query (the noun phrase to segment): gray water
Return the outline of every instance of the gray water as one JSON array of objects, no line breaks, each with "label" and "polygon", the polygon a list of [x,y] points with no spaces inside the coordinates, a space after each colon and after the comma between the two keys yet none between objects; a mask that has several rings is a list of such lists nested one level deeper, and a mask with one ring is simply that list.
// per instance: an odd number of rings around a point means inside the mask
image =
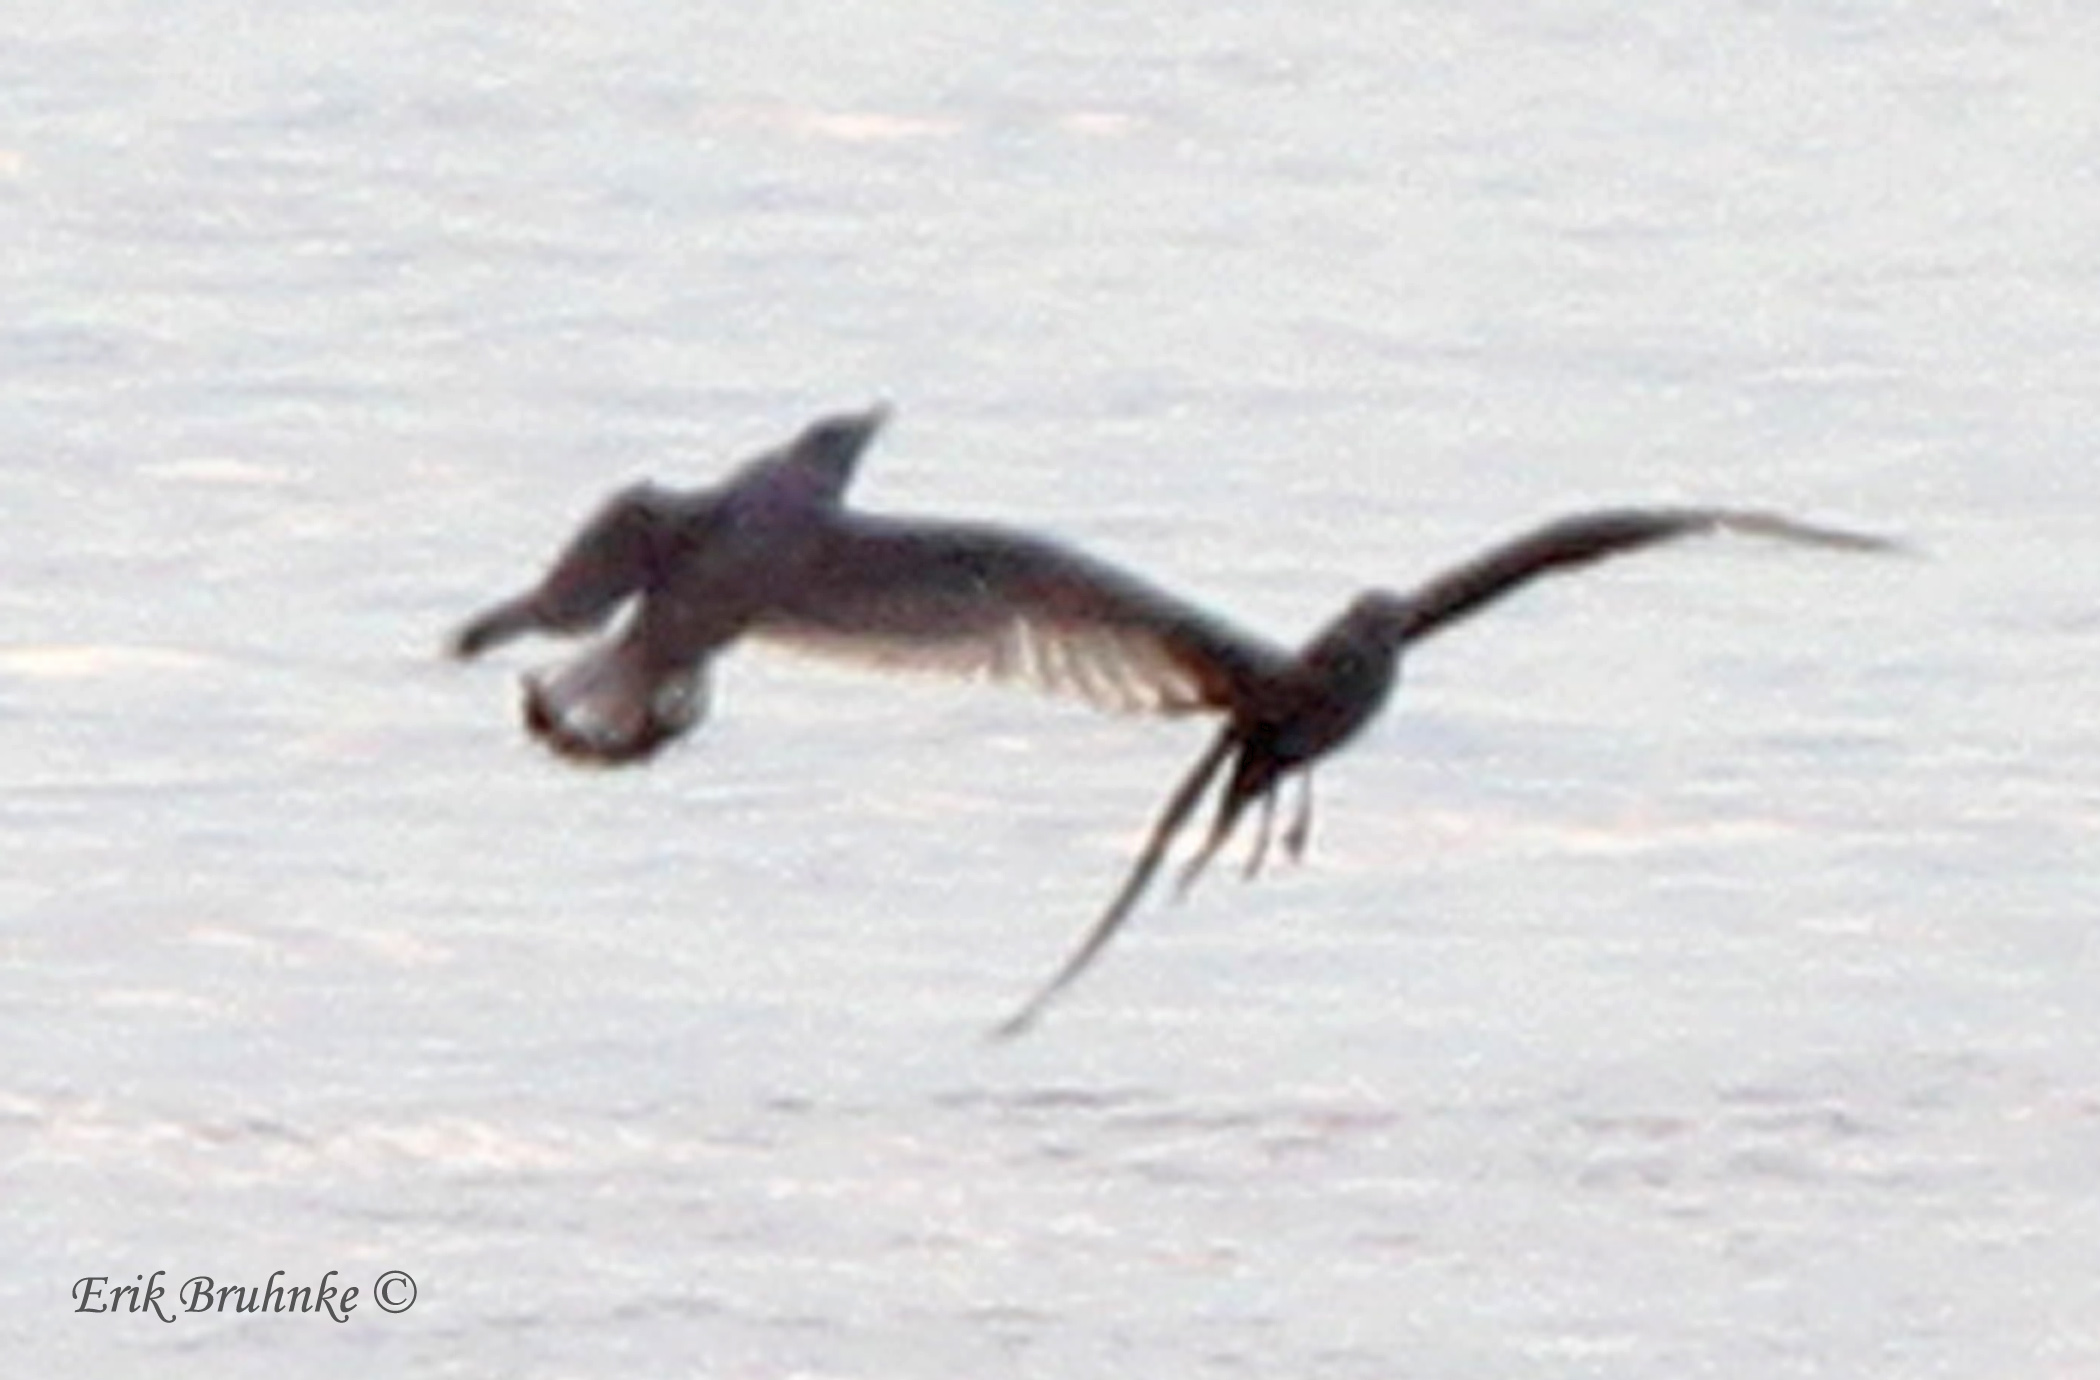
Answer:
[{"label": "gray water", "polygon": [[[1866,4],[798,5],[15,0],[0,38],[0,1341],[10,1374],[116,1376],[2100,1376],[2100,848],[2100,465],[2100,21],[2074,5]],[[638,476],[700,484],[829,407],[899,406],[856,491],[864,505],[1039,524],[1288,640],[1370,582],[1403,584],[1545,515],[1603,501],[1741,502],[1894,532],[1920,554],[1883,560],[1704,541],[1533,590],[1413,659],[1399,708],[1323,773],[1313,858],[1244,887],[1224,868],[1182,906],[1155,904],[1034,1037],[1005,1048],[981,1040],[1092,918],[1203,728],[1112,719],[981,688],[886,680],[753,650],[727,662],[707,729],[645,771],[575,771],[516,731],[515,680],[545,644],[461,668],[438,655],[453,623],[528,578],[602,492]],[[174,1312],[180,1282],[266,1283],[364,1289],[350,1315]],[[75,1311],[77,1280],[158,1272],[175,1318]],[[414,1307],[389,1315],[369,1292],[389,1269],[414,1277]]]}]

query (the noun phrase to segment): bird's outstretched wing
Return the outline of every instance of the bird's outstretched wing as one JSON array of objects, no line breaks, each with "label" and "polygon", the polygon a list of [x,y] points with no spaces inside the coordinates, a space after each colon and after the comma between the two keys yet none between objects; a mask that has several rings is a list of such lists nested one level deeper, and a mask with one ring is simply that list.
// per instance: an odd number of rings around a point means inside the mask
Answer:
[{"label": "bird's outstretched wing", "polygon": [[1805,523],[1767,512],[1712,508],[1637,508],[1600,510],[1555,520],[1503,543],[1426,582],[1407,595],[1403,644],[1415,642],[1469,615],[1538,576],[1583,565],[1681,536],[1726,531],[1844,550],[1893,550],[1898,544],[1879,537]]},{"label": "bird's outstretched wing", "polygon": [[778,592],[751,631],[763,639],[885,667],[1016,682],[1118,711],[1183,712],[1237,707],[1259,685],[1291,662],[1287,653],[1127,571],[1062,545],[998,526],[838,514],[814,561]]}]

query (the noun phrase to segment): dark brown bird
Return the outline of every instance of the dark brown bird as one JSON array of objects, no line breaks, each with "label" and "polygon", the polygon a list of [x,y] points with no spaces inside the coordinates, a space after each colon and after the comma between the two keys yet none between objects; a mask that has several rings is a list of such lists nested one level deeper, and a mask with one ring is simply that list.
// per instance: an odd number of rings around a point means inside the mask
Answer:
[{"label": "dark brown bird", "polygon": [[1258,678],[1232,705],[1217,736],[1169,798],[1124,885],[1066,963],[993,1033],[1008,1038],[1028,1029],[1053,999],[1085,971],[1128,917],[1219,771],[1232,764],[1205,840],[1181,873],[1183,893],[1233,833],[1250,804],[1263,810],[1246,874],[1258,873],[1269,843],[1276,795],[1286,777],[1300,776],[1300,803],[1282,842],[1293,859],[1302,855],[1310,833],[1310,768],[1354,737],[1383,707],[1397,681],[1401,656],[1407,648],[1538,577],[1689,534],[1725,530],[1846,550],[1886,550],[1893,544],[1879,538],[1805,524],[1771,514],[1718,509],[1667,508],[1609,510],[1567,517],[1532,530],[1434,578],[1407,595],[1375,590],[1363,593],[1279,672]]}]

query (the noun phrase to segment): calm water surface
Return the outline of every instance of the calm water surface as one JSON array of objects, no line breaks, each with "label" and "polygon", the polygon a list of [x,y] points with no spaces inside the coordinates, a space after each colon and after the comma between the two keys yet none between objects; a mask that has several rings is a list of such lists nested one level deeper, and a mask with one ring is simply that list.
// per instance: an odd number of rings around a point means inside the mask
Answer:
[{"label": "calm water surface", "polygon": [[[0,1040],[0,1341],[24,1374],[274,1376],[2100,1376],[2100,847],[2100,466],[2100,140],[2095,21],[2076,6],[1668,5],[990,6],[299,4],[25,2],[0,29]],[[879,680],[752,651],[724,668],[713,724],[646,772],[577,772],[514,731],[514,680],[544,646],[462,669],[436,655],[454,621],[525,579],[601,492],[639,475],[701,483],[825,407],[899,405],[858,491],[864,503],[1039,523],[1291,640],[1368,582],[1401,583],[1563,507],[1648,498],[1764,504],[1902,533],[1926,554],[1879,562],[1713,541],[1533,592],[1412,661],[1403,707],[1324,773],[1313,865],[1146,910],[1095,977],[1018,1047],[979,1039],[1076,938],[1201,734],[965,688]],[[420,1288],[405,1314],[147,1317],[73,1312],[79,1278],[370,1283],[398,1268]]]}]

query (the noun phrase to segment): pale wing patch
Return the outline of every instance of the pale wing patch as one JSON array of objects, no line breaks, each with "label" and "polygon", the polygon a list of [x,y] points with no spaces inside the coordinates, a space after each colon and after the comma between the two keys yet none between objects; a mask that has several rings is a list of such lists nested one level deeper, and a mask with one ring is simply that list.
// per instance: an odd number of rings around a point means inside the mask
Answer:
[{"label": "pale wing patch", "polygon": [[887,670],[939,674],[968,680],[1007,683],[1076,699],[1112,712],[1182,712],[1206,707],[1200,684],[1153,635],[1139,630],[1100,626],[1076,627],[1016,616],[967,635],[848,633],[817,627],[766,627],[758,633],[766,642]]}]

